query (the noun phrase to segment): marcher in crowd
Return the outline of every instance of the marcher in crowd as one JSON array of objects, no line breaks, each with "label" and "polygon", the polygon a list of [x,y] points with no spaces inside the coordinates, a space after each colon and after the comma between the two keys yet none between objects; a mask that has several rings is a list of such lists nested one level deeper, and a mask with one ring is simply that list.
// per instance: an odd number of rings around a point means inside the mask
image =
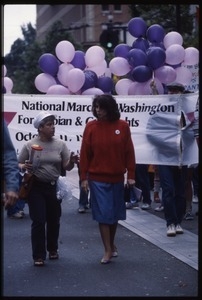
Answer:
[{"label": "marcher in crowd", "polygon": [[83,188],[81,188],[80,171],[79,162],[77,164],[78,169],[79,181],[79,205],[78,212],[81,213],[85,213],[87,209],[89,209],[90,206],[89,191],[87,191],[87,194]]},{"label": "marcher in crowd", "polygon": [[115,237],[117,229],[118,221],[126,219],[126,210],[124,198],[124,183],[126,178],[128,185],[135,185],[135,153],[130,130],[128,123],[120,118],[120,114],[117,102],[112,95],[104,94],[93,97],[92,110],[93,115],[96,119],[87,123],[84,130],[80,154],[80,165],[81,187],[87,192],[90,188],[92,215],[93,219],[98,221],[100,233],[104,247],[104,254],[101,260],[102,265],[110,262],[112,257],[117,257],[118,251],[115,242]]},{"label": "marcher in crowd", "polygon": [[[162,165],[158,165],[161,186],[162,188],[162,198],[164,206],[164,213],[166,221],[167,229],[167,236],[176,236],[176,234],[181,234],[184,232],[181,226],[182,221],[185,213],[186,204],[185,193],[185,187],[187,172],[187,166],[180,166]],[[168,94],[182,94],[185,90],[184,86],[178,83],[172,83],[167,86],[167,90]]]},{"label": "marcher in crowd", "polygon": [[[9,207],[8,206],[7,212],[7,216],[12,219],[20,219],[24,218],[25,214],[24,212],[25,204],[25,200],[23,199],[18,199],[15,204]],[[22,177],[22,176],[19,171],[19,185],[21,185]]]},{"label": "marcher in crowd", "polygon": [[[142,190],[142,202],[141,209],[146,210],[150,209],[151,207],[152,200],[151,199],[151,195],[150,190],[151,192],[150,179],[148,169],[148,164],[136,164],[135,179],[136,177],[136,187]],[[126,203],[126,207],[127,209],[131,209],[139,206],[138,202],[136,200],[133,196],[132,192],[132,188],[131,190],[130,195],[130,202],[128,202]]]},{"label": "marcher in crowd", "polygon": [[[31,233],[32,255],[35,266],[43,266],[47,255],[47,250],[49,253],[49,259],[59,259],[58,248],[58,241],[60,225],[61,209],[61,201],[57,200],[56,192],[57,178],[61,175],[62,169],[70,171],[74,167],[74,163],[77,163],[77,157],[74,153],[69,151],[64,141],[54,137],[55,133],[55,122],[56,116],[51,113],[41,111],[36,117],[34,121],[34,126],[38,131],[38,135],[33,138],[24,145],[18,157],[19,165],[20,169],[26,171],[33,172],[34,176],[34,181],[30,192],[27,199],[30,217],[32,221],[31,228]],[[36,166],[33,159],[33,164],[29,162],[32,145],[39,145],[42,149],[41,153]]]},{"label": "marcher in crowd", "polygon": [[2,128],[3,130],[3,165],[2,163],[3,171],[2,190],[3,192],[2,197],[2,201],[5,208],[6,209],[7,209],[15,204],[18,198],[19,184],[19,172],[17,156],[16,151],[12,142],[8,128],[6,123],[4,119],[3,120]]},{"label": "marcher in crowd", "polygon": [[[198,147],[199,145],[199,97],[198,97],[196,105],[196,109],[194,113],[194,120],[192,124],[193,132],[194,132],[194,136],[196,140]],[[198,203],[198,179],[199,175],[198,170],[199,172],[199,166],[196,166],[198,167],[194,169],[193,176],[192,181],[193,179],[193,190],[194,192],[193,203]],[[198,215],[198,211],[197,210],[196,215]]]},{"label": "marcher in crowd", "polygon": [[[195,199],[194,195],[198,192],[195,191],[197,190],[196,187],[194,180],[196,177],[194,179],[194,175],[196,175],[196,166],[188,165],[187,168],[186,180],[185,187],[186,206],[186,208],[184,219],[187,220],[193,220],[194,218],[192,210],[192,203],[193,199]],[[196,111],[195,113],[194,120],[192,123],[192,127],[194,123],[195,125],[195,132],[194,132],[196,138],[196,135],[197,133],[198,135],[198,131],[196,132],[196,128],[198,125],[196,119],[195,121],[196,115]],[[183,93],[188,94],[186,93],[191,93],[190,91],[186,91]],[[196,106],[196,110],[198,109],[197,107],[198,103]],[[196,139],[197,144],[198,142],[197,137]]]}]

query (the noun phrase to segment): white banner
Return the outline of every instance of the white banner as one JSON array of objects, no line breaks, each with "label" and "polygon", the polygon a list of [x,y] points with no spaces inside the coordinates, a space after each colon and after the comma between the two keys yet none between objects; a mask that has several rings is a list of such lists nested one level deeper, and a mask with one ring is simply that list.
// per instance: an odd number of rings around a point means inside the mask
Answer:
[{"label": "white banner", "polygon": [[[194,93],[179,95],[160,95],[154,96],[150,95],[138,96],[115,96],[121,112],[121,118],[126,120],[130,127],[135,149],[136,159],[137,163],[150,164],[158,164],[179,165],[194,164],[198,163],[198,147],[194,137],[191,125],[199,92]],[[4,94],[4,106],[3,104],[4,117],[8,125],[12,140],[16,148],[17,155],[24,144],[38,133],[33,124],[34,117],[41,111],[49,111],[56,115],[56,128],[55,135],[66,142],[69,149],[76,152],[80,150],[83,131],[86,123],[94,118],[91,111],[92,96],[67,95],[32,95]],[[180,125],[180,120],[181,112],[183,112],[186,120],[186,126],[182,129]],[[182,140],[182,150],[180,146]]]}]

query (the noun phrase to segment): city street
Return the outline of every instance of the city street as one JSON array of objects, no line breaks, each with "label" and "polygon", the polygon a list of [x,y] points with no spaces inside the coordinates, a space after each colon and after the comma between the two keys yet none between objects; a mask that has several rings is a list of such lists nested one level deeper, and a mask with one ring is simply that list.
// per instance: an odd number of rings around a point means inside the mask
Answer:
[{"label": "city street", "polygon": [[[118,257],[112,259],[111,263],[106,265],[99,264],[103,254],[103,248],[97,224],[92,218],[90,209],[84,214],[78,214],[78,175],[76,167],[73,171],[67,172],[67,176],[72,187],[72,198],[62,202],[62,212],[59,245],[59,260],[54,261],[46,260],[44,267],[34,267],[32,258],[30,233],[31,229],[31,221],[28,214],[28,206],[25,207],[25,218],[20,220],[8,219],[4,211],[3,216],[3,227],[2,232],[3,236],[2,259],[2,297],[70,297],[74,296],[87,297],[93,296],[98,297],[186,297],[198,297],[198,216],[194,216],[194,221],[183,221],[184,234],[173,237],[166,237],[166,225],[162,213],[155,213],[153,209],[157,204],[153,203],[151,211],[144,211],[140,208],[127,211],[127,220],[119,222],[117,233],[116,243],[118,250]],[[194,213],[198,208],[198,204],[193,204]]]}]

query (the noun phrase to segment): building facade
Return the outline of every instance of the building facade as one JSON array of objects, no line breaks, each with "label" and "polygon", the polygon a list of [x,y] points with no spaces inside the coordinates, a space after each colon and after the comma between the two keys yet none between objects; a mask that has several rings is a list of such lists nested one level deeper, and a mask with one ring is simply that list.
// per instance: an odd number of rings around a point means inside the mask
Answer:
[{"label": "building facade", "polygon": [[70,32],[75,40],[83,45],[84,49],[94,45],[99,44],[99,39],[102,32],[109,25],[113,25],[114,28],[119,31],[119,38],[120,42],[126,42],[126,30],[127,24],[131,18],[130,10],[128,5],[99,5],[95,4],[77,5],[37,5],[37,19],[36,24],[37,34],[37,38],[40,42],[44,39],[46,34],[49,29],[56,21],[60,20],[63,24],[64,28]]}]

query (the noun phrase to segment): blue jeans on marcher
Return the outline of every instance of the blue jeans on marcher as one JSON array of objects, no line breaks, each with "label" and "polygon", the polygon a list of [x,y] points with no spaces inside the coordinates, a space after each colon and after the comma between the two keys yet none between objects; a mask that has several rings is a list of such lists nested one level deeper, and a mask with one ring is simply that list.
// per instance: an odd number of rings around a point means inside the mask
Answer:
[{"label": "blue jeans on marcher", "polygon": [[136,186],[142,190],[143,203],[147,203],[147,204],[151,205],[152,199],[151,201],[150,186],[150,182],[148,170],[148,165],[146,164],[136,164]]},{"label": "blue jeans on marcher", "polygon": [[166,221],[167,226],[174,224],[174,225],[181,224],[185,213],[186,207],[185,191],[186,173],[186,166],[180,167],[176,166],[158,165],[161,186],[162,188],[162,199],[164,207],[164,213]]},{"label": "blue jeans on marcher", "polygon": [[[20,211],[23,211],[25,206],[25,200],[21,199],[18,199],[14,205],[13,206],[9,206],[7,210],[7,216],[9,217]],[[22,181],[22,177],[19,172],[19,183],[20,185]]]},{"label": "blue jeans on marcher", "polygon": [[79,198],[79,207],[82,208],[88,208],[89,206],[89,192],[85,193],[87,192],[85,191],[81,188],[81,181],[79,181],[79,187],[80,191]]},{"label": "blue jeans on marcher", "polygon": [[25,206],[25,200],[20,199],[14,204],[16,205],[10,206],[7,210],[7,216],[9,217],[20,211],[24,211],[23,210]]}]

